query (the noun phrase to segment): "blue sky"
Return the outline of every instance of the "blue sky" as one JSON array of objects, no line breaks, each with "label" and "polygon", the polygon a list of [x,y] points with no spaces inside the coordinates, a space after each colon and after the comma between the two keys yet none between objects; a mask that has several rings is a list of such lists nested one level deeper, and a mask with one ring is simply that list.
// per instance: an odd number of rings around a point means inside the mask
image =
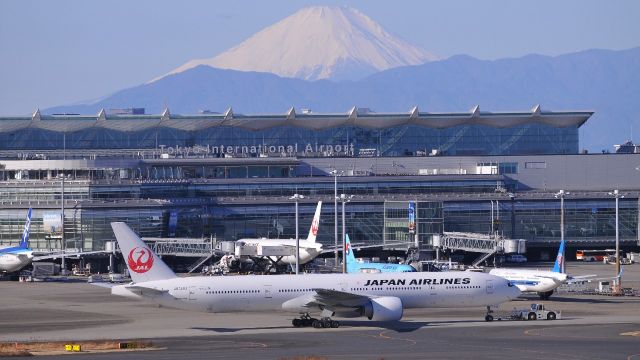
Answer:
[{"label": "blue sky", "polygon": [[357,8],[379,23],[388,31],[440,57],[465,54],[484,59],[516,57],[532,53],[554,55],[594,48],[623,49],[640,46],[640,1],[539,0],[535,1],[497,0],[493,1],[465,0],[419,1],[271,1],[249,0],[212,1],[122,0],[100,1],[78,0],[45,1],[23,0],[2,0],[0,7],[0,115],[31,113],[34,109],[83,101],[100,97],[124,88],[140,84],[165,73],[191,59],[211,57],[237,44],[251,35],[304,7],[312,5],[344,5]]}]

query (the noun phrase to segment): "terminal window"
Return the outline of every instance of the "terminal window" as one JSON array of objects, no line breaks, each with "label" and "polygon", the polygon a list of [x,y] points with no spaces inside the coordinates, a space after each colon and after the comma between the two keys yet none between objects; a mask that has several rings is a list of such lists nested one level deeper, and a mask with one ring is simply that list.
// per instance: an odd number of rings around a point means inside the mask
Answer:
[{"label": "terminal window", "polygon": [[517,174],[518,172],[518,163],[516,162],[506,162],[504,163],[499,163],[498,169],[498,173],[501,174]]},{"label": "terminal window", "polygon": [[525,168],[528,169],[546,169],[547,165],[546,162],[526,162],[525,164]]}]

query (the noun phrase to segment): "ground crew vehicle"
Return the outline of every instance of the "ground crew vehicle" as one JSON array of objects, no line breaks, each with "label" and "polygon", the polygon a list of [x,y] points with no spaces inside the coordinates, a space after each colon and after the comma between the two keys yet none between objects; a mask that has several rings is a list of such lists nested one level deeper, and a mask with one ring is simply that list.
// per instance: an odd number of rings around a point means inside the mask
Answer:
[{"label": "ground crew vehicle", "polygon": [[527,309],[515,309],[509,314],[496,315],[492,312],[487,314],[485,318],[486,321],[493,321],[494,318],[500,321],[503,320],[555,320],[561,318],[561,313],[558,311],[546,309],[544,304],[540,304],[534,303]]},{"label": "ground crew vehicle", "polygon": [[551,320],[555,320],[560,318],[560,313],[556,311],[550,310],[545,308],[544,304],[534,304],[536,303],[530,305],[530,309],[516,310],[513,315],[518,319],[523,320],[537,320],[542,319]]}]

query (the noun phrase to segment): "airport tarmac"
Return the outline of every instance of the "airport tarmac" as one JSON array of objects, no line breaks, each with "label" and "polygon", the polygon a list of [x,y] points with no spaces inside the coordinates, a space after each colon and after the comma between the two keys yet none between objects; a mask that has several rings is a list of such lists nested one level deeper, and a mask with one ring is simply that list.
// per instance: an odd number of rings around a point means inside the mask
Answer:
[{"label": "airport tarmac", "polygon": [[[544,302],[548,308],[561,310],[563,319],[554,321],[496,321],[489,323],[483,321],[484,309],[413,309],[405,311],[404,321],[393,323],[375,323],[365,320],[342,321],[339,329],[291,328],[292,314],[282,313],[209,314],[162,308],[149,304],[110,295],[108,289],[81,283],[30,283],[0,282],[0,342],[108,339],[151,339],[164,350],[131,353],[75,354],[72,359],[119,359],[126,358],[173,359],[178,357],[192,359],[302,358],[309,356],[331,359],[507,358],[532,359],[640,359],[640,297],[615,297],[596,295],[555,294],[550,300]],[[567,270],[573,275],[587,274],[612,275],[612,265],[570,263]],[[626,267],[624,285],[636,288],[640,285],[640,264]],[[538,302],[536,295],[501,305],[500,310],[507,312],[514,308],[527,308],[531,302]]]}]

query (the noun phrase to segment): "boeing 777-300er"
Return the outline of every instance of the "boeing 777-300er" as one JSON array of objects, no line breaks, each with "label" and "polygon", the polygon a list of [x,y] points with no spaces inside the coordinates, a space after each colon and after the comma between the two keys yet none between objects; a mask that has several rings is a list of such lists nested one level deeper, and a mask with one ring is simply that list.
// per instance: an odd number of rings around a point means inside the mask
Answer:
[{"label": "boeing 777-300er", "polygon": [[31,219],[32,209],[29,208],[22,236],[18,246],[12,247],[7,247],[0,249],[0,272],[4,272],[8,273],[17,271],[23,268],[32,262],[33,258],[33,250],[29,246],[29,238]]},{"label": "boeing 777-300er", "polygon": [[377,263],[372,262],[362,263],[357,261],[354,255],[349,236],[347,234],[345,240],[346,267],[347,273],[377,272],[416,272],[416,269],[409,265],[401,264]]},{"label": "boeing 777-300er", "polygon": [[502,277],[510,281],[518,287],[522,292],[537,293],[542,300],[548,300],[555,290],[564,283],[574,282],[587,280],[597,275],[588,275],[573,277],[567,275],[565,271],[565,241],[562,240],[559,247],[558,252],[553,269],[549,271],[529,269],[498,268],[490,270],[490,274]]},{"label": "boeing 777-300er", "polygon": [[[299,244],[300,255],[299,264],[305,264],[312,260],[322,253],[322,244],[316,241],[320,217],[322,202],[319,201],[306,240],[300,240]],[[257,247],[259,246],[288,247],[295,249],[296,245],[296,239],[274,239],[260,238],[258,239],[240,239],[236,241],[236,247],[242,247],[246,246]],[[295,255],[290,255],[288,256],[284,256],[278,259],[271,259],[280,263],[291,265],[296,265],[296,260]]]},{"label": "boeing 777-300er", "polygon": [[[292,322],[293,326],[338,327],[339,323],[330,317],[335,316],[352,318],[363,317],[376,321],[396,321],[402,319],[404,309],[435,307],[468,307],[493,306],[517,297],[521,292],[506,279],[483,273],[455,272],[421,273],[339,274],[321,274],[254,276],[207,276],[179,277],[155,254],[144,243],[125,223],[115,222],[110,224],[123,254],[133,282],[126,285],[118,285],[111,287],[112,294],[156,302],[164,306],[189,310],[218,313],[231,312],[259,312],[286,311],[299,314]],[[320,313],[320,320],[311,317],[310,313]]]}]

